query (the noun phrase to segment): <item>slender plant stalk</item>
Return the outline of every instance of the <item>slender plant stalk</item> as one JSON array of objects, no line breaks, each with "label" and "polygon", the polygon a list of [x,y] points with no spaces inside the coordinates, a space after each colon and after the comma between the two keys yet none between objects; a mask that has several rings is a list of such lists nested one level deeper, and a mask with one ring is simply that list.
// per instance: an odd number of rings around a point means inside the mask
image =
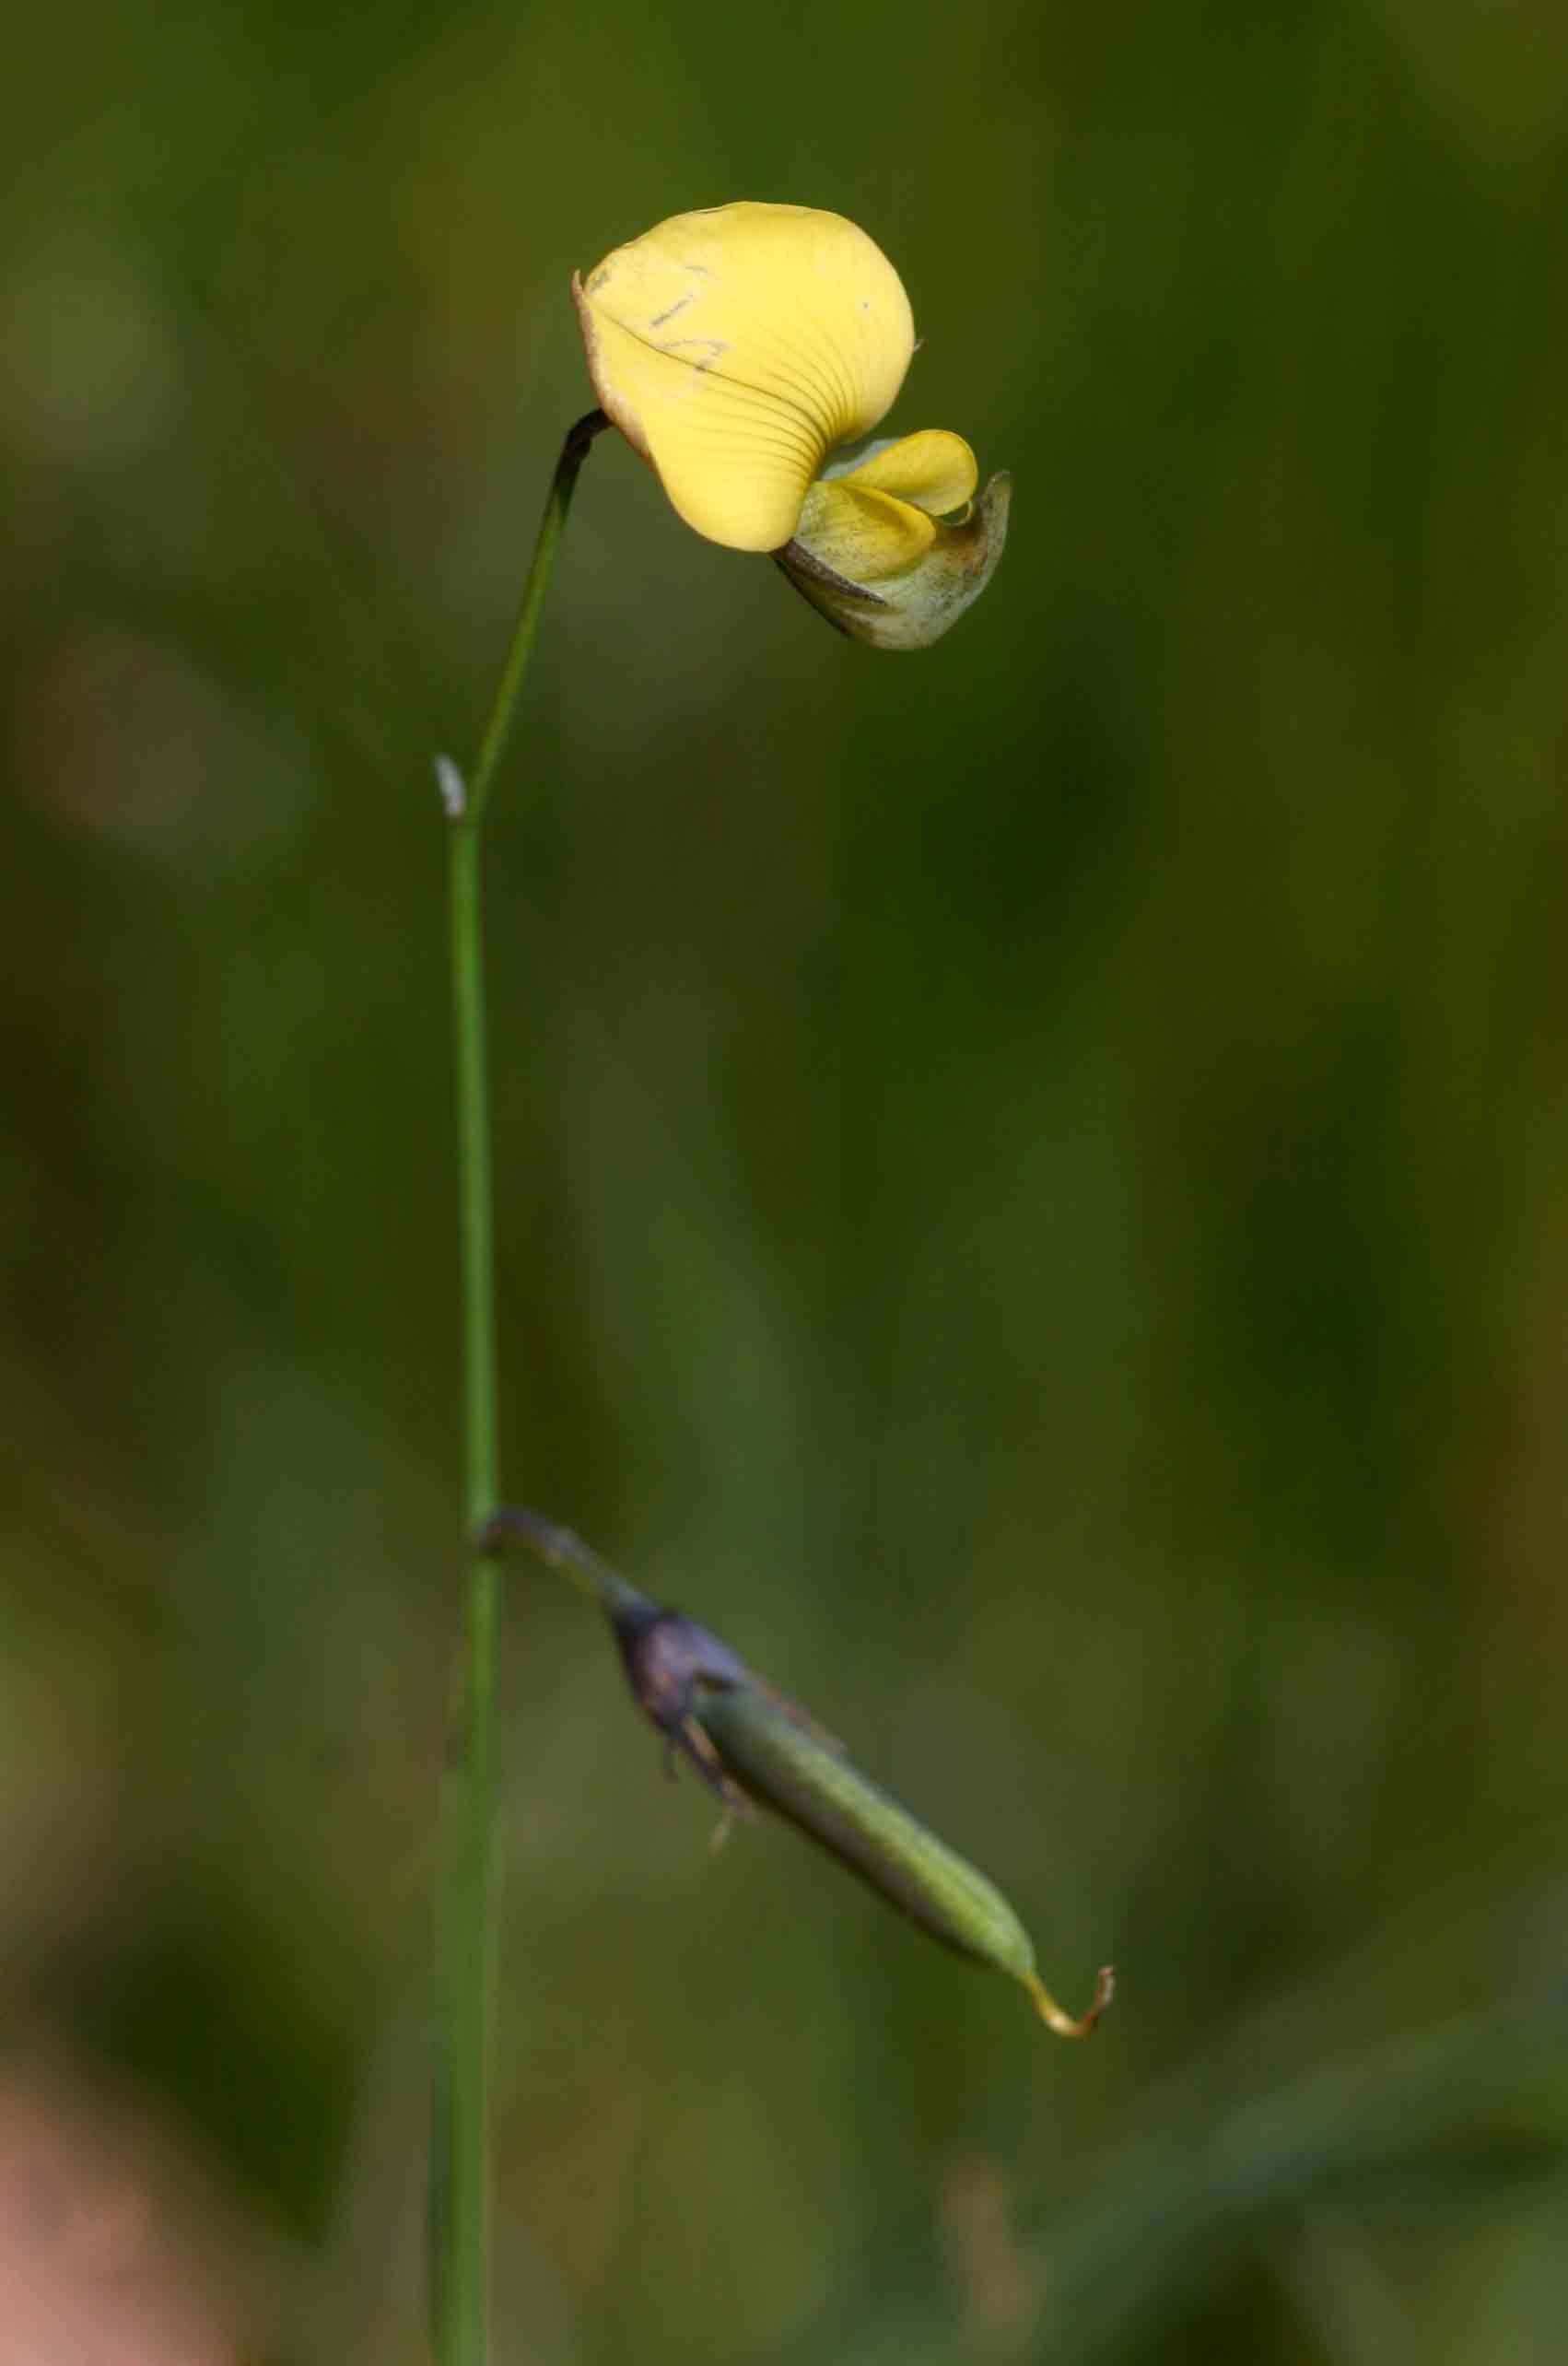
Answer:
[{"label": "slender plant stalk", "polygon": [[[442,1809],[447,1856],[442,1907],[443,2000],[430,2166],[430,2285],[437,2366],[484,2366],[488,2354],[488,2081],[495,1941],[493,1846],[495,1693],[500,1609],[500,1572],[492,1552],[474,1552],[467,1569],[465,1627],[454,1698],[461,1706]],[[451,946],[454,1029],[462,1329],[465,1534],[474,1538],[500,1503],[493,1201],[491,1178],[482,909],[482,828],[485,811],[533,649],[552,569],[582,460],[606,418],[596,409],[569,430],[555,473],[512,635],[471,778],[466,784],[450,760],[439,760],[438,772],[449,820]]]}]

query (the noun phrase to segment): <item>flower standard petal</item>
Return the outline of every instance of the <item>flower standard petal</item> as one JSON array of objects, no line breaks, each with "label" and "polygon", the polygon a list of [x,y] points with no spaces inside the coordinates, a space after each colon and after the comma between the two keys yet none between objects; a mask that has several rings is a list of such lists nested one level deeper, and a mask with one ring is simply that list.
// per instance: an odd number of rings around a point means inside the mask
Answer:
[{"label": "flower standard petal", "polygon": [[866,234],[842,217],[807,208],[742,204],[675,217],[611,254],[574,286],[595,389],[608,416],[656,468],[678,513],[707,537],[745,550],[775,550],[790,538],[806,493],[830,447],[869,433],[896,396],[913,350],[913,326],[907,297],[895,271]]}]

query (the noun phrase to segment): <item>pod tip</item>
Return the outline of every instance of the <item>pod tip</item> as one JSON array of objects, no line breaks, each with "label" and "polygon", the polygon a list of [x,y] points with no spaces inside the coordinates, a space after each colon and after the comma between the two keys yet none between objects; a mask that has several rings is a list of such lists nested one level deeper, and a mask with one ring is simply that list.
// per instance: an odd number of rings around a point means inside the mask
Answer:
[{"label": "pod tip", "polygon": [[1032,1973],[1024,1975],[1024,1982],[1041,2017],[1056,2033],[1066,2038],[1082,2039],[1091,2034],[1114,1996],[1116,1978],[1113,1965],[1100,1967],[1091,2004],[1081,2017],[1075,2018],[1068,2014],[1056,2002],[1038,1977]]}]

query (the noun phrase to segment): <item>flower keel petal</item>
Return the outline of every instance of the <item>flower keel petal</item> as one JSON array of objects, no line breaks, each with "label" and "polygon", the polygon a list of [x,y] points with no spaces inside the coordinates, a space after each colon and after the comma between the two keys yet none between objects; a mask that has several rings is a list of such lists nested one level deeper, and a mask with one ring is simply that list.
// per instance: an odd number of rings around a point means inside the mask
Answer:
[{"label": "flower keel petal", "polygon": [[[930,541],[923,556],[905,571],[882,575],[873,582],[851,575],[833,560],[808,529],[818,496],[827,492],[849,499],[854,492],[843,483],[813,486],[796,538],[777,556],[782,568],[803,596],[843,633],[883,650],[907,650],[927,647],[942,636],[986,588],[1005,547],[1012,480],[1004,471],[992,477],[965,521],[955,525],[930,523]],[[862,493],[860,501],[889,498]]]}]

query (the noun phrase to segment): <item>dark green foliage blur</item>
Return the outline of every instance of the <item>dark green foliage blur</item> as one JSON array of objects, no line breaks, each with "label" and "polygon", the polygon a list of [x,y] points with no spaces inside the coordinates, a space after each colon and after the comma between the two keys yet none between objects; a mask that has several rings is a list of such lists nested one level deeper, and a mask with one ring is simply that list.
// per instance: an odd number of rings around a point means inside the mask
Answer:
[{"label": "dark green foliage blur", "polygon": [[509,1488],[680,1603],[852,1743],[858,1760],[1006,1888],[1069,2006],[1113,1956],[1122,1994],[1092,2046],[1051,2040],[1008,1985],[940,1954],[780,1827],[732,1833],[711,1856],[710,1802],[667,1786],[593,1614],[520,1562],[509,1578],[498,2110],[497,2366],[949,2366],[949,2360],[1546,2366],[1568,2313],[1568,49],[1547,0],[35,11],[0,96],[8,184],[0,262],[5,1562],[0,1584],[0,2087],[18,2064],[60,2075],[103,2113],[135,2110],[181,2160],[201,2238],[238,2262],[235,2353],[274,2366],[422,2356],[420,2270],[429,1900],[448,1666],[460,1591],[456,1287],[441,826],[430,758],[470,755],[566,426],[591,402],[566,283],[670,212],[741,196],[814,204],[852,216],[908,286],[924,344],[891,426],[953,428],[1016,477],[1012,544],[982,604],[936,650],[883,658],[837,639],[763,563],[691,535],[615,438],[584,474],[517,742],[491,811],[494,1054]]}]

